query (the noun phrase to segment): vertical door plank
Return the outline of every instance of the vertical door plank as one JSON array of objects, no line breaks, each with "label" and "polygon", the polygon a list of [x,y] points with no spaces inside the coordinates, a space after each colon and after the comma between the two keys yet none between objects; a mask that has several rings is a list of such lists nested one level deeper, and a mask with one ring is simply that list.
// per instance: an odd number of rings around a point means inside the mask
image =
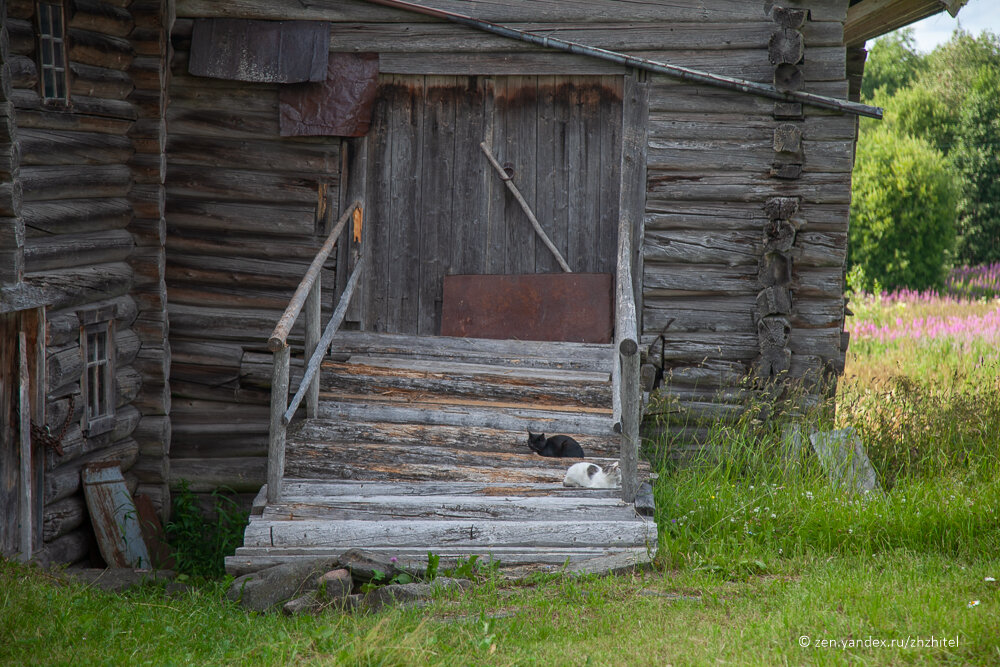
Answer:
[{"label": "vertical door plank", "polygon": [[18,536],[17,523],[19,515],[18,495],[19,491],[19,448],[17,436],[17,423],[15,407],[19,398],[16,389],[16,383],[10,380],[18,376],[18,337],[17,314],[0,314],[0,406],[0,556],[11,556],[18,550]]},{"label": "vertical door plank", "polygon": [[457,96],[454,165],[454,179],[450,231],[451,243],[447,274],[478,274],[486,272],[487,226],[489,215],[489,179],[495,178],[480,148],[480,143],[487,138],[487,114],[492,117],[492,103],[489,97],[492,84],[482,77],[460,78],[467,88]]},{"label": "vertical door plank", "polygon": [[19,365],[19,460],[19,499],[20,503],[19,514],[19,552],[22,560],[27,560],[32,556],[33,538],[33,490],[32,453],[30,427],[32,411],[31,406],[31,382],[28,363],[28,341],[23,329],[18,335]]},{"label": "vertical door plank", "polygon": [[[538,99],[538,77],[526,76],[512,76],[507,78],[508,89],[503,111],[505,139],[501,162],[510,162],[515,170],[513,181],[531,210],[536,211],[536,181],[538,172],[537,153]],[[505,194],[507,213],[505,217],[506,229],[505,274],[535,273],[535,244],[544,247],[544,243],[539,240],[527,215],[508,190]],[[539,219],[543,230],[547,228],[546,220]]]},{"label": "vertical door plank", "polygon": [[[488,205],[485,259],[485,274],[503,274],[506,266],[505,250],[506,240],[506,209],[509,196],[507,188],[492,168],[488,171]],[[507,76],[494,79],[491,99],[493,103],[488,108],[491,113],[486,116],[485,134],[489,137],[487,141],[501,165],[508,161],[505,155],[506,143],[503,104],[499,101],[507,97]],[[486,160],[486,156],[481,154],[480,160]]]},{"label": "vertical door plank", "polygon": [[601,164],[600,170],[598,235],[596,246],[596,261],[595,271],[605,273],[615,271],[616,264],[617,238],[620,197],[620,183],[622,144],[622,111],[623,77],[615,76],[601,77],[602,91],[607,91],[600,100]]},{"label": "vertical door plank", "polygon": [[366,226],[363,251],[367,258],[364,270],[367,278],[364,296],[366,301],[363,329],[371,331],[388,332],[387,314],[390,223],[392,218],[392,200],[391,196],[392,168],[391,156],[394,131],[392,127],[392,113],[397,95],[391,77],[381,77],[380,90],[375,107],[369,147],[371,152],[368,161]]},{"label": "vertical door plank", "polygon": [[[423,119],[423,152],[421,170],[420,249],[419,304],[417,330],[418,335],[438,335],[440,328],[443,279],[450,252],[450,220],[454,193],[456,100],[457,77],[427,76],[426,81],[426,101]],[[465,164],[467,159],[458,163]]]}]

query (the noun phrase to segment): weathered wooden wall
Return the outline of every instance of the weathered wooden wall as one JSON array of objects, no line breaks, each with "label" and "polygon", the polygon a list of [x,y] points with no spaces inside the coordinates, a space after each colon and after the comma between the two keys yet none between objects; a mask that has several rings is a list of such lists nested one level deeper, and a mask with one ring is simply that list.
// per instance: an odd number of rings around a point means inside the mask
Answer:
[{"label": "weathered wooden wall", "polygon": [[[856,123],[852,117],[659,76],[648,77],[647,180],[641,245],[642,327],[645,345],[663,333],[662,357],[682,406],[675,420],[691,424],[693,416],[720,414],[705,404],[721,395],[734,410],[742,397],[740,385],[749,374],[815,376],[842,363],[843,273]],[[738,0],[626,3],[598,0],[576,2],[429,0],[426,4],[525,29],[721,74],[844,98],[849,94],[843,31],[849,0]],[[209,0],[177,0],[180,17],[234,17],[331,21],[331,51],[378,52],[382,76],[435,77],[626,75],[625,68],[596,59],[553,52],[418,15],[353,0],[319,0],[306,4],[290,0],[235,0],[223,4]],[[243,96],[245,123],[269,133],[274,113]],[[210,131],[232,132],[221,118]]]},{"label": "weathered wooden wall", "polygon": [[[142,334],[137,318],[144,309],[133,292],[137,267],[143,268],[133,255],[136,246],[132,232],[133,140],[130,134],[143,113],[135,96],[134,47],[129,37],[137,27],[127,2],[94,0],[76,3],[67,14],[71,107],[47,107],[39,97],[33,1],[9,0],[4,24],[9,36],[9,65],[14,85],[8,97],[13,102],[16,131],[20,147],[21,215],[25,226],[24,264],[25,282],[41,289],[48,299],[47,423],[56,434],[69,416],[71,424],[63,439],[64,455],[45,452],[43,561],[75,562],[87,556],[91,533],[79,482],[82,464],[98,460],[119,460],[133,491],[139,482],[131,470],[140,452],[134,434],[143,417],[136,400],[142,389],[142,358],[155,341]],[[80,387],[82,368],[78,309],[113,306],[115,314],[114,336],[116,415],[113,430],[95,437],[85,437],[79,423],[84,410]],[[68,415],[72,397],[75,403],[73,414]]]},{"label": "weathered wooden wall", "polygon": [[[166,237],[166,280],[169,297],[171,418],[170,479],[174,485],[186,480],[194,491],[205,492],[224,486],[241,493],[255,493],[264,480],[269,393],[241,379],[245,356],[266,351],[266,341],[325,236],[324,229],[339,214],[340,138],[279,138],[278,85],[200,78],[187,73],[192,21],[180,8],[172,32],[173,54],[169,74],[167,118]],[[335,274],[332,262],[324,274],[323,309],[332,309]],[[301,321],[293,333],[293,343],[301,349]],[[328,198],[327,214],[318,216],[321,201]]]}]

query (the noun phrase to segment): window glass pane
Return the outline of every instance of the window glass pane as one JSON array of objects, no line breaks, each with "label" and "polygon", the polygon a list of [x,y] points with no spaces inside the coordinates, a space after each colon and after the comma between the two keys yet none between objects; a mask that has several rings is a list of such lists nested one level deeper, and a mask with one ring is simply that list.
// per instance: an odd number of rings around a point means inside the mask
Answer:
[{"label": "window glass pane", "polygon": [[52,30],[51,34],[56,37],[62,38],[63,28],[62,22],[63,18],[62,5],[51,5],[51,26]]},{"label": "window glass pane", "polygon": [[98,404],[98,369],[95,367],[90,367],[87,374],[88,406],[88,418],[93,419],[97,417],[99,413]]},{"label": "window glass pane", "polygon": [[52,40],[52,61],[54,66],[58,68],[63,68],[65,62],[64,53],[64,45],[62,40]]},{"label": "window glass pane", "polygon": [[47,3],[39,3],[38,7],[40,28],[43,35],[51,35],[51,20],[50,16],[51,10],[51,5]]}]

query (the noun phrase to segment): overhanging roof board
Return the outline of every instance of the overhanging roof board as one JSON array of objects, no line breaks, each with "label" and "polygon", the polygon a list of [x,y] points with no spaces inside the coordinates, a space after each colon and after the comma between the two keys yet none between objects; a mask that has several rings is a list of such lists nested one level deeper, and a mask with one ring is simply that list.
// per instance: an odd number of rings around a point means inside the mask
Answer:
[{"label": "overhanging roof board", "polygon": [[881,119],[883,112],[881,108],[801,91],[782,92],[769,85],[655,61],[552,37],[539,35],[459,14],[399,0],[363,0],[371,3],[443,19],[509,38],[519,40],[539,46],[597,58],[695,83],[699,83],[788,102],[796,102]]},{"label": "overhanging roof board", "polygon": [[875,38],[911,24],[922,19],[946,10],[954,17],[969,0],[860,0],[849,7],[844,29],[845,42],[849,47],[860,46],[866,41]]},{"label": "overhanging roof board", "polygon": [[327,22],[301,21],[273,21],[230,19],[199,19],[194,22],[189,69],[192,75],[251,82],[282,83],[318,82],[326,79],[330,28]]}]

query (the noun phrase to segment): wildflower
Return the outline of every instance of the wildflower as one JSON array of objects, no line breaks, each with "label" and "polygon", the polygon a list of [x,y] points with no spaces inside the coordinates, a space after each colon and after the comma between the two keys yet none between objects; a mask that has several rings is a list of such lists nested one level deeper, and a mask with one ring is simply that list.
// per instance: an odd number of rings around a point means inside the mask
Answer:
[{"label": "wildflower", "polygon": [[771,515],[770,515],[772,519],[776,519],[776,515],[775,513],[771,513]]},{"label": "wildflower", "polygon": [[994,577],[988,576],[983,580],[986,582],[996,582],[996,580]]},{"label": "wildflower", "polygon": [[395,557],[391,557],[390,560],[390,562],[394,564],[397,562],[397,558]]},{"label": "wildflower", "polygon": [[972,608],[980,605],[980,601],[978,600],[973,600],[968,603],[968,608]]}]

